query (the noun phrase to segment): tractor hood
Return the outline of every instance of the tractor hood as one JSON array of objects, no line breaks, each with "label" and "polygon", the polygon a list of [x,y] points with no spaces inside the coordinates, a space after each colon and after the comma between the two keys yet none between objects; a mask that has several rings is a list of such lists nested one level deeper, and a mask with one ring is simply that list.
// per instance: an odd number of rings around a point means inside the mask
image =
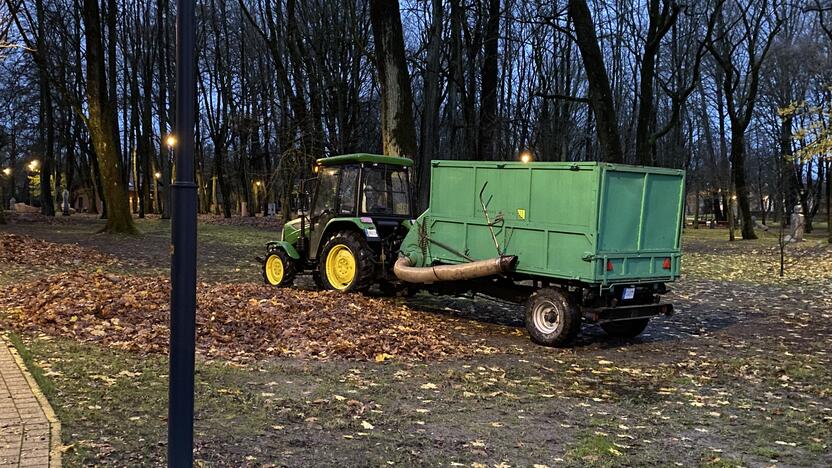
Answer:
[{"label": "tractor hood", "polygon": [[[300,218],[296,218],[285,223],[282,230],[280,240],[293,244],[297,241],[300,236],[300,226],[301,220]],[[309,226],[306,226],[307,231]]]}]

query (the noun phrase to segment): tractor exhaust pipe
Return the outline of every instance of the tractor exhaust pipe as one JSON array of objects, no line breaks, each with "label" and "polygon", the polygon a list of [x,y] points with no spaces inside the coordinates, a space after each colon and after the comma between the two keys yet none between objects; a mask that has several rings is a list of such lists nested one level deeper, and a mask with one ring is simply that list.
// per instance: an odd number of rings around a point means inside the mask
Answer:
[{"label": "tractor exhaust pipe", "polygon": [[396,262],[393,270],[396,277],[404,282],[420,284],[448,281],[461,281],[507,273],[513,270],[517,260],[517,256],[511,255],[459,264],[433,266],[429,267],[413,267],[410,259],[402,255]]}]

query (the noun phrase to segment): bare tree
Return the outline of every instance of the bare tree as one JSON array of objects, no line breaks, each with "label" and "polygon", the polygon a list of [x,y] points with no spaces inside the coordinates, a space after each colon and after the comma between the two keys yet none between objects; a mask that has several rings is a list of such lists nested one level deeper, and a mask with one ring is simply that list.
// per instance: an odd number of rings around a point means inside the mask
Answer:
[{"label": "bare tree", "polygon": [[721,86],[724,93],[727,111],[731,124],[731,143],[730,156],[732,173],[742,224],[742,239],[756,239],[752,222],[748,187],[746,182],[745,153],[745,132],[752,120],[755,105],[758,97],[761,68],[782,25],[782,18],[776,14],[772,17],[769,1],[735,0],[725,16],[721,16],[718,24],[717,37],[709,42],[708,47],[723,73]]},{"label": "bare tree", "polygon": [[623,163],[624,159],[619,132],[617,115],[612,98],[612,91],[604,62],[604,58],[599,46],[595,28],[590,11],[585,0],[568,0],[568,14],[574,24],[575,38],[583,60],[589,91],[589,99],[596,122],[596,133],[601,153],[601,160],[614,163]]},{"label": "bare tree", "polygon": [[104,230],[111,233],[135,233],[136,229],[133,223],[122,173],[122,166],[117,144],[117,123],[113,121],[107,89],[102,41],[101,19],[97,0],[83,0],[83,18],[85,30],[87,65],[87,92],[89,112],[88,126],[97,157],[105,203],[107,208],[107,221]]},{"label": "bare tree", "polygon": [[398,0],[370,0],[370,10],[375,48],[375,55],[381,91],[381,128],[384,154],[409,157],[413,158],[417,153],[415,128],[412,111],[412,92],[405,54],[404,43]]}]

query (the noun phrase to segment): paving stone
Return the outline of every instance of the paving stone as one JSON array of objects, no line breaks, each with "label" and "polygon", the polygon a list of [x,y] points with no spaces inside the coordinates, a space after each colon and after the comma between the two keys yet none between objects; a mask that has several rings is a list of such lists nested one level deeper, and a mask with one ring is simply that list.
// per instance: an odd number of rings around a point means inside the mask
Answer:
[{"label": "paving stone", "polygon": [[50,467],[50,452],[51,426],[46,414],[23,372],[12,354],[6,341],[0,336],[0,468],[11,467]]}]

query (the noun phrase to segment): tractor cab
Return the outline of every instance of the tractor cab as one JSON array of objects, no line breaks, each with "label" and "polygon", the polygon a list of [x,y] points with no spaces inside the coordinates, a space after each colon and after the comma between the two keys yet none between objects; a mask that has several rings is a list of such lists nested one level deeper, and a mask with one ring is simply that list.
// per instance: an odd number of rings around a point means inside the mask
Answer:
[{"label": "tractor cab", "polygon": [[267,283],[275,285],[290,284],[295,273],[310,271],[319,287],[348,291],[366,289],[370,284],[394,279],[392,269],[400,243],[408,231],[406,224],[413,218],[409,171],[413,161],[407,158],[364,154],[354,154],[319,159],[315,165],[316,178],[306,182],[302,190],[302,207],[297,218],[285,224],[279,241],[269,243],[267,256],[264,262],[264,278]]}]

